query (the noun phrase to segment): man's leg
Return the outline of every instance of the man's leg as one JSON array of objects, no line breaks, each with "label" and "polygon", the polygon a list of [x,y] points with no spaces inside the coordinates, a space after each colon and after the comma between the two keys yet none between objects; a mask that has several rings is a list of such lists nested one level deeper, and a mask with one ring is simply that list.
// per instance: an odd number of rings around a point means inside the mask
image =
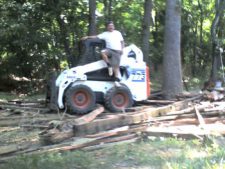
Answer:
[{"label": "man's leg", "polygon": [[116,78],[119,78],[119,67],[113,67],[114,74]]},{"label": "man's leg", "polygon": [[108,56],[104,53],[104,49],[102,52],[101,50],[101,55],[104,61],[108,64],[109,64]]},{"label": "man's leg", "polygon": [[105,54],[105,50],[101,51],[101,53],[103,60],[107,63],[109,75],[110,76],[114,75],[113,74],[113,70],[110,64],[109,65],[109,60],[107,55]]},{"label": "man's leg", "polygon": [[115,77],[115,85],[116,87],[120,87],[121,86],[119,82],[120,82],[119,73],[119,67],[113,67],[113,69]]}]

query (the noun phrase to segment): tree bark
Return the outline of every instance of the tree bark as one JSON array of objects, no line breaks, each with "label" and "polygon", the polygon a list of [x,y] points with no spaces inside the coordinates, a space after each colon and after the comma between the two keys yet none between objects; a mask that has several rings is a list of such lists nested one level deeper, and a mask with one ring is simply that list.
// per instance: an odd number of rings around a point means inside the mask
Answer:
[{"label": "tree bark", "polygon": [[211,81],[214,82],[217,80],[217,75],[219,59],[218,56],[215,55],[217,46],[220,44],[218,44],[217,31],[217,26],[220,20],[221,15],[223,14],[224,6],[225,4],[223,0],[217,0],[215,1],[216,15],[212,23],[211,29],[212,45],[212,58],[213,58],[211,74]]},{"label": "tree bark", "polygon": [[198,0],[198,6],[200,10],[200,43],[204,42],[203,41],[203,19],[204,21],[203,14],[202,4],[203,2],[204,4],[204,0],[202,0],[202,2],[201,4],[200,0]]},{"label": "tree bark", "polygon": [[164,40],[164,53],[163,66],[164,70],[163,75],[163,94],[166,99],[170,99],[174,97],[182,92],[182,80],[180,52],[180,47],[181,39],[180,41],[181,35],[180,37],[181,27],[181,17],[179,11],[179,4],[178,0],[167,0],[166,11],[166,22]]},{"label": "tree bark", "polygon": [[149,48],[150,42],[149,44],[150,34],[150,29],[151,19],[152,21],[151,16],[152,4],[152,0],[145,0],[144,11],[143,25],[142,42],[142,49],[144,57],[145,62],[146,60],[147,65],[149,65]]},{"label": "tree bark", "polygon": [[88,34],[89,36],[94,35],[96,35],[96,18],[95,14],[96,6],[96,0],[89,0],[89,29]]}]

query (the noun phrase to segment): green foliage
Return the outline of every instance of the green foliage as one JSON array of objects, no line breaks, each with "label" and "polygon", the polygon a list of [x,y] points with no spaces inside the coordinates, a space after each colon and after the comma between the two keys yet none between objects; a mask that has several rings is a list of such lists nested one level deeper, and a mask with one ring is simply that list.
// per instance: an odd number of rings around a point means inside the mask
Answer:
[{"label": "green foliage", "polygon": [[[77,64],[79,59],[78,52],[78,44],[82,36],[87,35],[88,29],[88,1],[76,0],[58,1],[60,0],[28,0],[30,1],[22,0],[18,1],[14,0],[0,0],[0,32],[0,77],[5,76],[14,75],[20,77],[35,78],[39,79],[45,77],[48,72],[55,69],[60,71],[71,65],[71,58],[74,58],[73,63]],[[190,71],[184,75],[200,76],[206,71],[208,66],[211,66],[211,26],[213,20],[215,16],[215,8],[214,1],[206,0],[181,0],[182,30],[181,34],[182,40],[181,48],[182,64],[189,67]],[[98,15],[96,21],[98,34],[105,30],[105,23],[108,18],[114,21],[117,29],[123,33],[125,39],[126,45],[133,43],[140,47],[141,45],[142,23],[144,11],[144,0],[127,0],[129,1],[116,0],[112,1],[111,12],[109,17],[104,3],[109,1],[97,1],[97,11]],[[150,40],[150,63],[156,67],[162,64],[165,22],[165,13],[166,1],[162,0],[152,1],[152,24],[150,28],[151,33]],[[224,45],[224,31],[222,31],[225,23],[223,17],[219,24],[218,32],[221,33],[219,39],[221,47]]]},{"label": "green foliage", "polygon": [[74,54],[77,39],[80,39],[84,29],[80,29],[79,26],[83,27],[84,22],[87,26],[86,14],[87,16],[85,3],[80,4],[79,1],[46,1],[41,0],[37,1],[36,0],[26,1],[4,0],[0,2],[0,9],[1,21],[0,28],[1,32],[0,39],[1,39],[0,44],[1,58],[0,62],[1,66],[1,75],[6,74],[13,74],[20,77],[37,78],[41,78],[49,71],[54,68],[60,70],[60,62],[69,58],[68,54],[65,50],[65,40],[69,40],[69,48],[72,48]]}]

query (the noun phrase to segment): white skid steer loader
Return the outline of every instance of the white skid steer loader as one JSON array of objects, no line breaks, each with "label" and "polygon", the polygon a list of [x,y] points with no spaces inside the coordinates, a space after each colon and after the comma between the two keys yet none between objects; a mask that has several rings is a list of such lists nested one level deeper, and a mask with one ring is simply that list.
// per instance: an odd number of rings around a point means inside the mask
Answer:
[{"label": "white skid steer loader", "polygon": [[47,97],[51,109],[67,109],[71,113],[84,114],[94,109],[96,103],[104,103],[105,107],[111,111],[116,112],[132,106],[135,101],[147,100],[150,95],[150,90],[149,69],[143,59],[143,55],[141,50],[133,44],[124,48],[123,55],[121,56],[120,69],[120,87],[116,87],[114,83],[115,79],[114,75],[109,77],[108,68],[105,62],[101,59],[100,50],[105,47],[105,43],[103,40],[95,39],[88,39],[84,41],[86,49],[81,57],[81,62],[80,66],[77,66],[64,71],[56,78],[49,79]]}]

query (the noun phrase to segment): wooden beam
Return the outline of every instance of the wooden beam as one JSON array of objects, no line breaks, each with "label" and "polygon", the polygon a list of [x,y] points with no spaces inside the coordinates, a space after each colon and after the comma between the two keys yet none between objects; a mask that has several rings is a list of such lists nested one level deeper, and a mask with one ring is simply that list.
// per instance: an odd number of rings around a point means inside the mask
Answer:
[{"label": "wooden beam", "polygon": [[108,119],[99,119],[86,124],[76,125],[74,125],[74,132],[75,136],[83,136],[89,134],[94,134],[99,132],[104,131],[123,126],[125,126],[133,124],[139,124],[152,118],[153,117],[162,116],[160,115],[165,115],[169,112],[180,110],[188,107],[188,103],[196,99],[201,97],[199,96],[194,98],[183,100],[185,101],[176,102],[170,105],[160,107],[156,108],[146,108],[139,112],[120,114]]}]

